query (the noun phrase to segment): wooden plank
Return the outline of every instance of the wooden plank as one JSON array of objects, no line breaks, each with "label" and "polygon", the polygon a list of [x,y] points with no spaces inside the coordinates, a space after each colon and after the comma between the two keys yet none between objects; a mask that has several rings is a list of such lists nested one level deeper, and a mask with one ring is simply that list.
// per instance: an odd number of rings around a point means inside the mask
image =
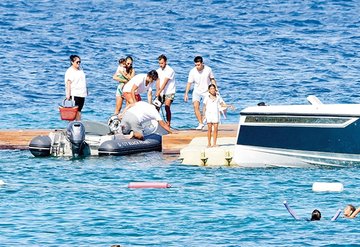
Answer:
[{"label": "wooden plank", "polygon": [[35,136],[42,135],[48,135],[52,130],[41,130],[29,129],[27,130],[0,130],[0,149],[28,149],[28,146],[30,142]]},{"label": "wooden plank", "polygon": [[[173,134],[169,134],[162,137],[162,150],[163,154],[180,154],[180,150],[185,147],[190,143],[193,138],[198,137],[207,137],[207,129],[201,130],[186,129],[184,130],[175,131]],[[236,137],[237,133],[237,129],[238,125],[236,124],[221,124],[219,127],[218,138],[223,137]]]}]

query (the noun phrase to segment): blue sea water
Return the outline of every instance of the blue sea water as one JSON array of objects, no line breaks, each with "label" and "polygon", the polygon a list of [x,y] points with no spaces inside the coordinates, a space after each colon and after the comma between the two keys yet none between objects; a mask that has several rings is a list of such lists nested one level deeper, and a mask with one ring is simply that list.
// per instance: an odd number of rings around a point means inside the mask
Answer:
[{"label": "blue sea water", "polygon": [[[173,127],[188,128],[196,125],[191,104],[182,102],[189,70],[193,67],[193,56],[202,55],[206,64],[212,67],[224,100],[236,106],[236,111],[230,112],[225,123],[237,123],[240,109],[264,101],[269,104],[306,104],[306,96],[314,94],[327,103],[359,103],[360,40],[359,29],[360,2],[348,0],[278,0],[250,1],[212,0],[196,1],[162,0],[106,1],[51,1],[47,0],[23,1],[1,0],[0,5],[0,78],[1,98],[0,129],[22,129],[65,128],[65,122],[59,120],[58,105],[64,97],[64,74],[69,65],[68,57],[72,54],[81,55],[83,68],[87,76],[90,94],[85,103],[83,119],[105,122],[113,112],[116,83],[111,79],[120,57],[132,54],[137,74],[157,68],[157,56],[163,53],[169,58],[169,64],[176,70],[177,92],[173,107]],[[359,243],[358,230],[359,220],[338,219],[335,223],[329,220],[337,210],[350,202],[360,207],[358,183],[359,168],[265,169],[214,168],[183,166],[175,158],[156,153],[141,154],[123,157],[94,157],[75,160],[63,158],[34,158],[28,151],[0,150],[0,177],[6,184],[0,187],[0,246],[110,246],[115,243],[125,246],[355,246]],[[281,204],[286,199],[299,215],[307,219],[314,208],[320,209],[324,219],[318,222],[294,221]],[[346,189],[340,193],[313,193],[310,186],[316,181],[342,182]],[[131,190],[126,187],[130,181],[166,181],[174,186],[168,189]]]}]

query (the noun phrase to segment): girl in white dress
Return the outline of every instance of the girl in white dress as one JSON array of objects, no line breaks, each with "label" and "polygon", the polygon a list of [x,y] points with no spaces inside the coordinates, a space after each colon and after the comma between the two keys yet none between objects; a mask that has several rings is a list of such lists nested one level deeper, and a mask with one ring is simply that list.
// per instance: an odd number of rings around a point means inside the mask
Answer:
[{"label": "girl in white dress", "polygon": [[[220,118],[220,108],[223,107],[233,107],[229,105],[226,105],[222,98],[221,97],[217,92],[216,85],[211,83],[208,87],[208,93],[209,93],[204,99],[204,105],[203,109],[204,113],[207,123],[208,130],[207,134],[208,140],[208,146],[206,147],[213,147],[217,146],[216,141],[217,143],[218,127],[218,126]],[[211,146],[211,142],[212,130],[213,132],[213,143]]]}]

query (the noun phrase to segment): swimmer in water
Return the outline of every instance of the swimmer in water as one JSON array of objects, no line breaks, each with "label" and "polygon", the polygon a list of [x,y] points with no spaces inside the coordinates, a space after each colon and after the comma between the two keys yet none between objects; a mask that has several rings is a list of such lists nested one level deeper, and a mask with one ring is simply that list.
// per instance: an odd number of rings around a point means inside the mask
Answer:
[{"label": "swimmer in water", "polygon": [[316,210],[313,210],[310,221],[314,221],[322,219],[321,218],[321,212],[319,210],[315,209]]},{"label": "swimmer in water", "polygon": [[345,218],[355,218],[360,211],[360,206],[357,210],[352,204],[348,204],[345,208],[344,210],[344,214],[343,214]]}]

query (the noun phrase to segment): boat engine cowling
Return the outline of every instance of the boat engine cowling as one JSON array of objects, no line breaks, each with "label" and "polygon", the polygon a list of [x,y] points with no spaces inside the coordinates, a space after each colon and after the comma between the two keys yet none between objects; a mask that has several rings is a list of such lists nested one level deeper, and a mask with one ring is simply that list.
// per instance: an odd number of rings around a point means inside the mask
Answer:
[{"label": "boat engine cowling", "polygon": [[43,157],[50,156],[51,150],[52,139],[48,136],[39,135],[41,136],[37,136],[32,139],[29,145],[29,149],[32,154],[36,157]]},{"label": "boat engine cowling", "polygon": [[69,123],[66,130],[66,136],[67,138],[70,142],[73,156],[80,156],[84,154],[84,150],[86,146],[85,139],[85,129],[84,125],[80,122],[76,121]]}]

